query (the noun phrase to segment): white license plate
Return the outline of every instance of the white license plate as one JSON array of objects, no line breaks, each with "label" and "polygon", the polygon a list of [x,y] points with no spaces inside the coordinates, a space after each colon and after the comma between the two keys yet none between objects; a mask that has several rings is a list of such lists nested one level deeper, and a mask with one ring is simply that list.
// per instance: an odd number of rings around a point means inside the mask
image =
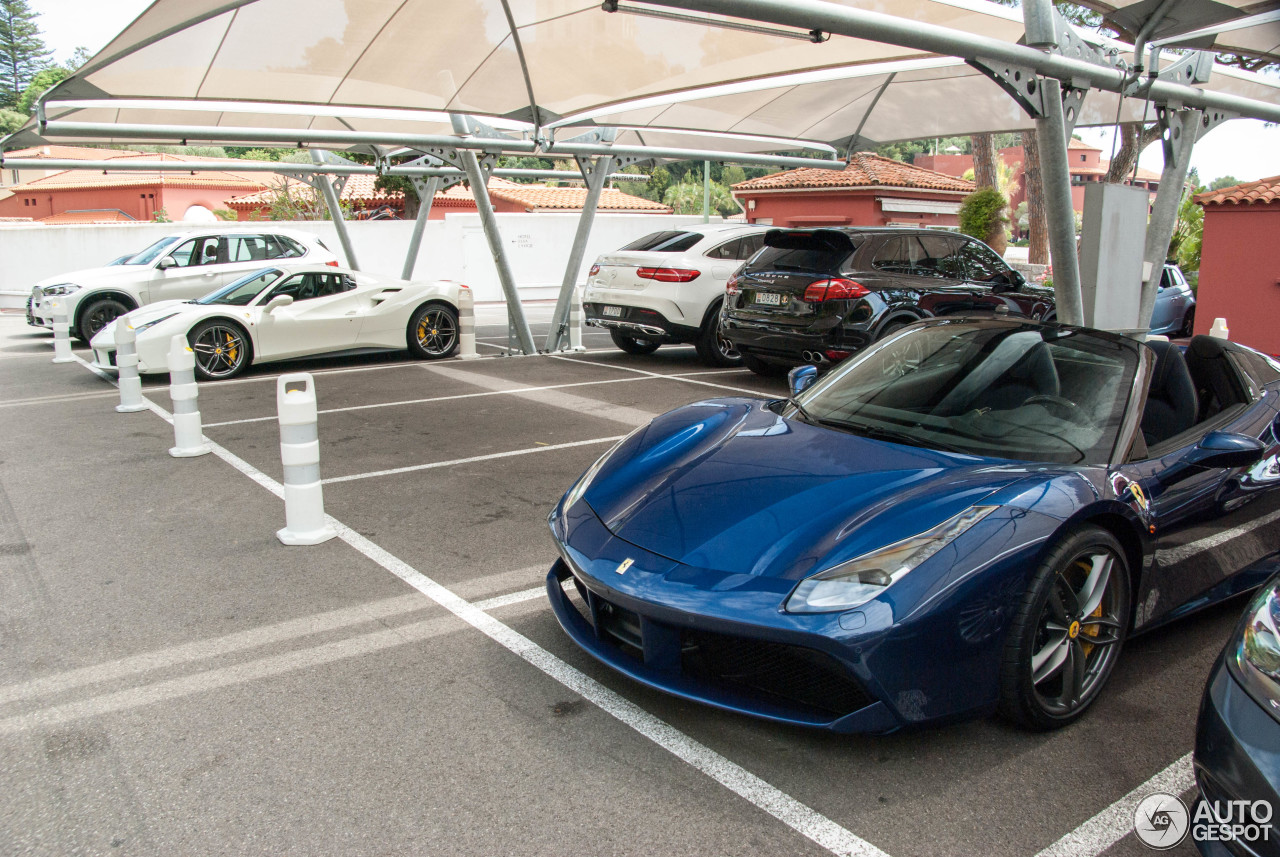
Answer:
[{"label": "white license plate", "polygon": [[778,306],[782,306],[784,296],[778,293],[764,292],[757,292],[754,299],[754,303],[765,305]]},{"label": "white license plate", "polygon": [[623,316],[623,308],[618,306],[605,306],[601,309],[604,316],[619,317]]}]

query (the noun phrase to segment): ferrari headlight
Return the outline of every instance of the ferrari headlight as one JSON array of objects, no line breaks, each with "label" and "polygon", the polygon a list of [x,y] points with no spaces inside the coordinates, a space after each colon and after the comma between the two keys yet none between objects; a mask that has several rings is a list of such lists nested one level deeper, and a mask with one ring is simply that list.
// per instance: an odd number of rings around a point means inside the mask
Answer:
[{"label": "ferrari headlight", "polygon": [[614,453],[618,449],[632,437],[647,426],[639,426],[616,443],[607,451],[596,460],[571,488],[567,494],[563,508],[567,510],[577,503],[582,497],[602,467]]},{"label": "ferrari headlight", "polygon": [[44,296],[49,297],[65,296],[80,290],[81,286],[75,284],[68,283],[64,284],[59,284],[42,288],[41,290]]},{"label": "ferrari headlight", "polygon": [[826,612],[846,610],[863,604],[879,595],[884,589],[921,564],[996,509],[996,506],[972,506],[928,531],[832,567],[802,581],[787,599],[785,611],[795,613]]},{"label": "ferrari headlight", "polygon": [[1244,687],[1262,707],[1276,715],[1276,710],[1271,701],[1280,699],[1280,596],[1277,592],[1277,583],[1265,587],[1250,604],[1236,642],[1235,662]]},{"label": "ferrari headlight", "polygon": [[135,329],[135,333],[139,333],[148,329],[158,324],[176,316],[179,313],[171,313],[136,327]]}]

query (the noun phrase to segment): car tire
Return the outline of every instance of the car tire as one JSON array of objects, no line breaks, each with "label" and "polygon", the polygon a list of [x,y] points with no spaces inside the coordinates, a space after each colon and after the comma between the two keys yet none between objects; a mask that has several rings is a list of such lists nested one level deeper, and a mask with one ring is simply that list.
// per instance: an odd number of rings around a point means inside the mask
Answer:
[{"label": "car tire", "polygon": [[1187,309],[1184,314],[1182,324],[1178,332],[1178,337],[1189,337],[1193,336],[1195,309],[1194,305]]},{"label": "car tire", "polygon": [[79,323],[76,329],[76,337],[87,344],[104,327],[112,321],[130,311],[129,307],[120,300],[113,298],[100,298],[88,303],[79,314]]},{"label": "car tire", "polygon": [[742,354],[742,363],[751,371],[756,374],[763,377],[777,377],[784,373],[785,367],[773,364],[751,354]]},{"label": "car tire", "polygon": [[1055,542],[1035,571],[1008,630],[1001,667],[999,708],[1002,714],[1022,727],[1042,731],[1060,728],[1079,718],[1093,702],[1111,674],[1127,635],[1130,604],[1130,573],[1123,547],[1109,531],[1089,525],[1068,531]]},{"label": "car tire", "polygon": [[877,341],[885,339],[895,334],[909,324],[903,321],[895,321],[885,326],[880,332],[877,338]]},{"label": "car tire", "polygon": [[620,349],[629,354],[636,355],[646,355],[655,352],[661,344],[651,340],[635,337],[618,330],[610,330],[610,336],[614,344]]},{"label": "car tire", "polygon": [[195,377],[201,381],[225,380],[239,376],[252,364],[253,356],[252,342],[245,329],[238,324],[225,319],[209,319],[193,327],[186,336],[195,356]]},{"label": "car tire", "polygon": [[449,357],[457,350],[459,343],[459,323],[457,311],[444,303],[429,303],[418,308],[411,317],[407,330],[407,345],[411,354],[420,359],[440,359]]},{"label": "car tire", "polygon": [[699,358],[705,365],[717,368],[742,366],[743,358],[731,341],[724,337],[719,323],[721,314],[717,311],[712,313],[704,324],[695,343],[695,348]]}]

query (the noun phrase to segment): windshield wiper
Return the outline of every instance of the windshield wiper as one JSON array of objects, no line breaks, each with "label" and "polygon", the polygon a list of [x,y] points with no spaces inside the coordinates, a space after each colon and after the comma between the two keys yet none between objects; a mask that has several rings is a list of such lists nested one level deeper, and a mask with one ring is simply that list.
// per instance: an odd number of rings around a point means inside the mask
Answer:
[{"label": "windshield wiper", "polygon": [[793,396],[789,396],[784,399],[778,400],[792,406],[803,421],[815,425],[820,425],[822,421],[819,420],[810,413]]},{"label": "windshield wiper", "polygon": [[944,451],[969,454],[967,450],[929,438],[920,437],[907,431],[887,427],[871,425],[840,420],[825,419],[820,421],[821,425],[880,440],[929,449],[936,449]]}]

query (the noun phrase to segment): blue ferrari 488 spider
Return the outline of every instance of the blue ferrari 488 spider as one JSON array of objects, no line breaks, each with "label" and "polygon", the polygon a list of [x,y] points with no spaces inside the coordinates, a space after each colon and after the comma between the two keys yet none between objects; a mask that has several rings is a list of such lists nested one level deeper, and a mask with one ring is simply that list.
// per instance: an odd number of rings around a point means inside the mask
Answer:
[{"label": "blue ferrari 488 spider", "polygon": [[560,556],[546,579],[549,597],[562,628],[594,657],[645,685],[731,711],[838,731],[882,732],[998,711],[1029,728],[1057,728],[1079,717],[1103,688],[1127,638],[1263,582],[1280,559],[1280,364],[1248,348],[1200,336],[1183,349],[1087,329],[997,318],[924,320],[872,346],[819,380],[810,366],[792,371],[792,398],[774,401],[741,398],[704,401],[667,413],[634,432],[598,460],[563,497],[548,519]]}]

